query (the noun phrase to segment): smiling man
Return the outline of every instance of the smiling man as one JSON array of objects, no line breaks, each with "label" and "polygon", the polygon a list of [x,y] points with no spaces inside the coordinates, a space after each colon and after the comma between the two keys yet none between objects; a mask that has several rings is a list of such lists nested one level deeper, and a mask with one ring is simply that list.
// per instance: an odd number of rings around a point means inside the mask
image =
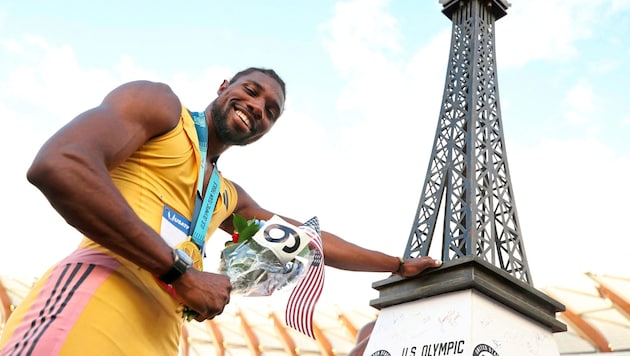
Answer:
[{"label": "smiling man", "polygon": [[[100,105],[82,113],[51,137],[40,150],[27,174],[28,180],[39,189],[63,218],[85,236],[76,250],[51,268],[35,285],[7,322],[0,339],[0,355],[86,355],[88,345],[102,355],[177,355],[184,305],[196,312],[196,321],[211,319],[222,312],[230,297],[231,285],[227,276],[201,271],[200,264],[205,242],[219,228],[232,234],[232,214],[237,213],[246,218],[269,219],[275,214],[262,208],[237,184],[223,177],[216,167],[217,159],[228,147],[252,143],[268,133],[283,112],[285,98],[285,83],[272,69],[248,68],[219,86],[216,99],[202,112],[190,112],[166,84],[142,81],[124,84],[110,92]],[[322,230],[322,238],[326,265],[347,270],[396,273],[402,276],[412,276],[441,263],[429,257],[405,260],[358,246]],[[296,220],[285,218],[289,222],[300,225]]]}]

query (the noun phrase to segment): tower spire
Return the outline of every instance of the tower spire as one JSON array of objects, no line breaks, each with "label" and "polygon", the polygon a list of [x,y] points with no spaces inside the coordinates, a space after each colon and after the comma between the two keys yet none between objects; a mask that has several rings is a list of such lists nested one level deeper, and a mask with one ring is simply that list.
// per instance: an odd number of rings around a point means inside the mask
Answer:
[{"label": "tower spire", "polygon": [[509,4],[503,0],[440,0],[444,14],[453,21],[450,53],[440,113],[432,151],[421,197],[404,256],[415,257],[428,255],[438,219],[440,207],[444,198],[442,260],[448,261],[466,257],[484,260],[522,281],[532,285],[530,273],[525,253],[508,166],[501,116],[497,76],[495,48],[495,21],[505,15]]}]

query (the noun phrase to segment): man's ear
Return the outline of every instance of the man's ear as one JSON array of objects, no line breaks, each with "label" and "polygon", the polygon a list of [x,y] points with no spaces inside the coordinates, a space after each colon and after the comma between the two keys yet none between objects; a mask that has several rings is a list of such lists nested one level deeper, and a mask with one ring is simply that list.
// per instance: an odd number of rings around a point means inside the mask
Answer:
[{"label": "man's ear", "polygon": [[229,85],[229,82],[226,80],[224,80],[220,86],[217,91],[217,95],[221,94]]}]

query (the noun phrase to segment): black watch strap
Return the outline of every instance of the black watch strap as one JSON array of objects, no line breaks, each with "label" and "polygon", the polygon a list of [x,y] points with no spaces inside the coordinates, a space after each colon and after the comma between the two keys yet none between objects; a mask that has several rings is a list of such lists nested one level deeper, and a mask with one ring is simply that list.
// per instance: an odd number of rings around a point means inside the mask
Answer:
[{"label": "black watch strap", "polygon": [[183,275],[188,269],[192,267],[192,259],[187,255],[185,251],[177,249],[173,249],[173,255],[174,261],[172,265],[169,270],[160,276],[159,275],[159,280],[167,284],[171,284]]}]

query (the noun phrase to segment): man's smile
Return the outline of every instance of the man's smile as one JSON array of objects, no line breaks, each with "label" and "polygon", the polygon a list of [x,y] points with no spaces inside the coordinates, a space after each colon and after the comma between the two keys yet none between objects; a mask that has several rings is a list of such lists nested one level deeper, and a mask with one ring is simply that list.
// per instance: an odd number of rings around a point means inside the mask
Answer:
[{"label": "man's smile", "polygon": [[238,109],[234,109],[236,114],[248,129],[251,131],[253,130],[253,123],[251,122],[249,117],[242,111]]}]

